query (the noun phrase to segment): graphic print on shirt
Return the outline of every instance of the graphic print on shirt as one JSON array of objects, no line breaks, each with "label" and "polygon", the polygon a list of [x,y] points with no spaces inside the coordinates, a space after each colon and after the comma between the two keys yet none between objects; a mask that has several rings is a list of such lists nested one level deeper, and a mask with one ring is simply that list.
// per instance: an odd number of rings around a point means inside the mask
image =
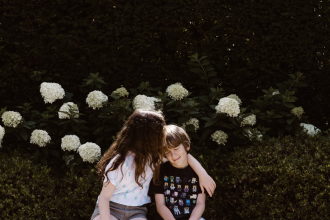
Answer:
[{"label": "graphic print on shirt", "polygon": [[191,183],[194,184],[198,181],[197,180],[196,178],[192,178]]},{"label": "graphic print on shirt", "polygon": [[190,196],[190,199],[197,199],[197,194],[194,194]]},{"label": "graphic print on shirt", "polygon": [[166,203],[170,202],[169,201],[168,197],[165,197]]},{"label": "graphic print on shirt", "polygon": [[193,185],[192,192],[197,192],[197,186],[195,185]]},{"label": "graphic print on shirt", "polygon": [[186,193],[182,193],[181,196],[181,198],[186,198]]},{"label": "graphic print on shirt", "polygon": [[189,214],[189,207],[184,207],[184,214]]},{"label": "graphic print on shirt", "polygon": [[174,182],[174,176],[170,176],[170,182]]},{"label": "graphic print on shirt", "polygon": [[173,204],[177,202],[178,201],[174,200],[174,198],[170,197],[170,203]]},{"label": "graphic print on shirt", "polygon": [[164,194],[166,195],[170,195],[170,190],[166,190]]},{"label": "graphic print on shirt", "polygon": [[186,199],[186,206],[190,206],[191,204],[190,203],[190,199]]},{"label": "graphic print on shirt", "polygon": [[184,205],[184,203],[182,199],[179,199],[179,205],[182,206]]},{"label": "graphic print on shirt", "polygon": [[175,205],[173,209],[175,215],[177,215],[181,214],[180,210],[179,210],[178,206]]},{"label": "graphic print on shirt", "polygon": [[178,192],[173,192],[172,196],[175,197],[179,196],[178,195]]},{"label": "graphic print on shirt", "polygon": [[180,183],[181,181],[180,177],[176,177],[176,181],[175,179],[176,183]]},{"label": "graphic print on shirt", "polygon": [[164,182],[164,189],[168,189],[168,182]]},{"label": "graphic print on shirt", "polygon": [[185,185],[184,192],[189,192],[189,185]]},{"label": "graphic print on shirt", "polygon": [[175,189],[174,183],[171,183],[170,189],[173,190]]},{"label": "graphic print on shirt", "polygon": [[177,185],[177,191],[180,192],[181,192],[181,189],[182,191],[181,185]]},{"label": "graphic print on shirt", "polygon": [[168,182],[166,181],[168,181],[168,176],[164,176],[164,181]]}]

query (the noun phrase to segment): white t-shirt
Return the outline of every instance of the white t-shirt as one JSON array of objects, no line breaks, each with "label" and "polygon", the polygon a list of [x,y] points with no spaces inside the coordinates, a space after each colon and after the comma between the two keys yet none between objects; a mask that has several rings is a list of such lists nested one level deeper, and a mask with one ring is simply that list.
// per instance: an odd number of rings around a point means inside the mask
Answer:
[{"label": "white t-shirt", "polygon": [[[151,202],[150,198],[148,195],[149,184],[152,179],[153,173],[150,167],[147,164],[145,173],[146,175],[144,180],[140,177],[140,183],[143,183],[143,189],[135,182],[135,168],[134,155],[135,154],[131,153],[126,156],[124,163],[117,168],[117,170],[108,172],[107,175],[110,181],[116,188],[111,197],[110,201],[124,205],[133,206],[140,206],[147,203]],[[119,155],[117,155],[110,161],[106,168],[107,171],[110,168],[112,164]],[[124,177],[122,176],[121,169],[122,165],[122,169]],[[107,180],[106,175],[104,181],[105,183]]]}]

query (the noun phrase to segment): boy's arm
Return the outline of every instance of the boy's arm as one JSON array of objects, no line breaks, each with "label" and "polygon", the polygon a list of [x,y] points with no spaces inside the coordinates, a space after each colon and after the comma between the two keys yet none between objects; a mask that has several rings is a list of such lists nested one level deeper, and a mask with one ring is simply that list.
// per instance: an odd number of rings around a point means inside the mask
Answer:
[{"label": "boy's arm", "polygon": [[175,220],[175,219],[171,212],[168,208],[165,203],[165,198],[164,194],[155,194],[155,199],[157,211],[164,220]]},{"label": "boy's arm", "polygon": [[188,154],[188,163],[194,171],[195,171],[199,178],[199,184],[203,194],[204,192],[204,188],[205,188],[210,196],[211,198],[216,186],[216,184],[213,179],[209,176],[205,170],[197,160],[190,154]]},{"label": "boy's arm", "polygon": [[201,217],[205,209],[205,201],[206,195],[203,193],[199,194],[198,195],[195,208],[193,210],[189,219],[190,220],[199,220]]},{"label": "boy's arm", "polygon": [[110,182],[104,182],[103,185],[103,187],[99,197],[98,202],[99,212],[101,220],[110,220],[110,210],[109,205],[110,199],[116,187]]}]

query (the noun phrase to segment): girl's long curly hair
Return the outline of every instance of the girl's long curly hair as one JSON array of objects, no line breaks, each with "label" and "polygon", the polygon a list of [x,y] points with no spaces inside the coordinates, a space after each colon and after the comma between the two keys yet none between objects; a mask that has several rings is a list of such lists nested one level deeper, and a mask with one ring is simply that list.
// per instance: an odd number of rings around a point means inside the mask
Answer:
[{"label": "girl's long curly hair", "polygon": [[[159,176],[161,160],[163,159],[165,138],[165,128],[164,130],[165,122],[164,117],[160,111],[142,110],[135,110],[126,122],[122,129],[118,134],[116,139],[105,153],[97,164],[99,179],[103,180],[105,174],[108,182],[107,172],[115,170],[124,163],[126,157],[130,152],[134,154],[135,170],[135,182],[141,187],[143,186],[139,181],[140,177],[145,180],[145,171],[148,165],[152,169],[153,175],[153,182],[158,185],[159,181]],[[111,159],[115,157],[117,154],[118,156],[112,165],[108,170],[105,170]]]}]

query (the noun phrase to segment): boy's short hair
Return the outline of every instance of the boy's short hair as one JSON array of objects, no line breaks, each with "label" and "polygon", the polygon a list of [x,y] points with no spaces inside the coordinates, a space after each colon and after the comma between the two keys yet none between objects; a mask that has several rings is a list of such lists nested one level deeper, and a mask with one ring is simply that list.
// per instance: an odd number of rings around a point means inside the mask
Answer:
[{"label": "boy's short hair", "polygon": [[165,128],[165,144],[166,150],[175,148],[179,146],[181,144],[185,147],[186,151],[190,144],[190,139],[188,135],[184,129],[178,126],[174,125],[166,125]]}]

